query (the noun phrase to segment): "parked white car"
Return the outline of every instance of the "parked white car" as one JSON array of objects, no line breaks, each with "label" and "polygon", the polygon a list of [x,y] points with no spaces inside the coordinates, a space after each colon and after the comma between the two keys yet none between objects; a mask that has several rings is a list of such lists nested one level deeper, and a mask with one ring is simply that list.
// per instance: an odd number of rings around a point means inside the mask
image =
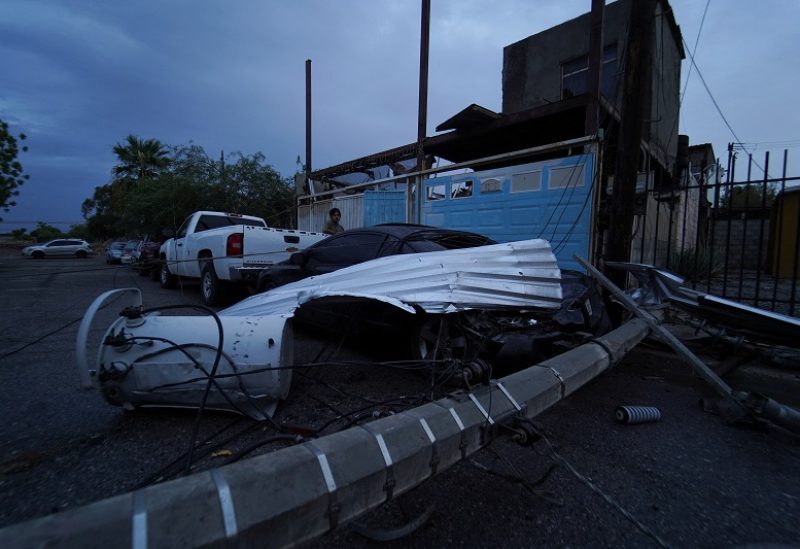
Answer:
[{"label": "parked white car", "polygon": [[79,258],[83,258],[94,253],[92,248],[86,241],[78,239],[57,239],[43,244],[28,246],[21,251],[23,255],[35,258],[74,256]]}]

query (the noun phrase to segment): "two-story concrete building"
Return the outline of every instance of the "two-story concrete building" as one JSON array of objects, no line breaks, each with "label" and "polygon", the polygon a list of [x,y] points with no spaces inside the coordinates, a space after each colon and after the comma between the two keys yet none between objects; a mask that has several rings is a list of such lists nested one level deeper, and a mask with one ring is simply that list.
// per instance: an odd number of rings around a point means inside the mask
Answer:
[{"label": "two-story concrete building", "polygon": [[[440,174],[429,177],[420,206],[392,209],[395,217],[408,210],[422,213],[408,220],[475,230],[501,240],[541,236],[565,243],[572,238],[579,244],[562,246],[564,254],[579,253],[597,258],[602,251],[606,197],[616,169],[626,70],[629,62],[630,24],[635,0],[620,0],[605,5],[603,12],[601,95],[598,103],[588,91],[591,13],[585,14],[503,48],[502,113],[472,104],[437,126],[437,134],[423,140],[424,155],[451,163],[468,163],[494,157],[473,167],[475,174],[446,179]],[[681,62],[685,55],[680,31],[668,0],[655,0],[646,77],[636,88],[644,97],[640,150],[641,192],[658,188],[672,188],[683,167],[677,166],[678,126]],[[324,183],[354,172],[364,173],[378,166],[394,166],[417,157],[415,142],[311,173],[318,189],[325,189]],[[599,105],[599,143],[559,147],[552,144],[571,143],[587,136],[587,111]],[[300,228],[314,228],[330,203],[301,208]],[[363,218],[364,225],[388,219],[364,217],[364,208],[353,207],[349,217]],[[510,205],[524,203],[524,208],[514,211]],[[338,207],[345,200],[341,194],[334,201]],[[464,197],[467,182],[472,194]],[[482,222],[491,217],[499,222]],[[360,200],[351,194],[346,200]]]}]

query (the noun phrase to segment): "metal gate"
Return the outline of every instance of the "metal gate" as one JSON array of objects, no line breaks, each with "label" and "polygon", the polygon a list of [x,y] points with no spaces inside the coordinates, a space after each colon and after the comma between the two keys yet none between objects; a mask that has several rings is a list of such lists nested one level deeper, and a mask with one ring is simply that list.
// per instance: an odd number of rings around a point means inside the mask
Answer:
[{"label": "metal gate", "polygon": [[573,259],[574,254],[590,258],[590,250],[595,173],[593,153],[585,154],[491,170],[440,176],[426,180],[424,185],[423,224],[477,232],[501,242],[538,238],[549,240],[561,268],[584,270]]},{"label": "metal gate", "polygon": [[393,190],[378,191],[366,190],[363,195],[363,226],[370,226],[385,223],[401,223],[406,221],[406,190]]},{"label": "metal gate", "polygon": [[788,151],[784,150],[777,163],[767,151],[762,158],[754,158],[738,145],[730,144],[727,164],[697,177],[687,173],[681,185],[663,189],[647,188],[645,206],[635,222],[635,232],[639,232],[632,245],[632,260],[666,268],[684,277],[692,288],[758,307],[796,316],[800,311],[800,177],[788,175]]}]

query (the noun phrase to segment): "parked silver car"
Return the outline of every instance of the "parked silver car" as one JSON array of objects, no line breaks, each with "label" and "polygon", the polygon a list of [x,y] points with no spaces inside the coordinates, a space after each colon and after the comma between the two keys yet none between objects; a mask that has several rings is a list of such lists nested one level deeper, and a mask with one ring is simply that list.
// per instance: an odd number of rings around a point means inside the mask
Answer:
[{"label": "parked silver car", "polygon": [[28,246],[22,250],[22,254],[28,256],[35,258],[39,258],[63,256],[75,256],[83,259],[94,252],[91,247],[86,241],[78,239],[57,239],[43,244]]},{"label": "parked silver car", "polygon": [[125,247],[126,243],[125,241],[114,241],[109,244],[105,249],[106,253],[106,263],[109,264],[121,263],[122,252]]},{"label": "parked silver car", "polygon": [[139,255],[140,241],[136,240],[130,240],[125,243],[120,256],[120,262],[123,264],[130,264],[135,263],[138,259]]}]

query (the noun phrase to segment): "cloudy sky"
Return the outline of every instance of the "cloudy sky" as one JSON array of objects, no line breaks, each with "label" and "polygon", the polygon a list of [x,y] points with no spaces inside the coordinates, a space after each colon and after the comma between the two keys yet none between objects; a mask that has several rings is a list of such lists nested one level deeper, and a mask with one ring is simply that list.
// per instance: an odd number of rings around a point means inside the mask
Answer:
[{"label": "cloudy sky", "polygon": [[[64,228],[82,221],[79,207],[97,185],[107,184],[115,158],[111,147],[130,133],[174,145],[196,143],[211,156],[238,151],[248,155],[260,150],[283,176],[292,176],[298,155],[305,157],[305,59],[313,60],[313,167],[320,168],[416,140],[420,0],[158,0],[105,1],[87,0],[4,0],[0,16],[0,56],[3,60],[0,90],[0,116],[14,131],[27,133],[30,151],[20,157],[30,177],[11,212],[1,214],[0,232],[45,221]],[[789,160],[800,161],[800,111],[797,98],[800,87],[800,3],[796,0],[710,0],[694,60],[730,126],[760,159],[766,148],[794,147]],[[591,0],[432,0],[428,131],[472,102],[501,111],[502,47],[588,11]],[[712,142],[719,157],[734,139],[694,69],[683,102],[680,133],[689,134],[692,143]],[[674,12],[690,50],[694,49],[707,1],[703,0],[671,0]],[[683,82],[689,72],[688,58],[683,66]]]}]

